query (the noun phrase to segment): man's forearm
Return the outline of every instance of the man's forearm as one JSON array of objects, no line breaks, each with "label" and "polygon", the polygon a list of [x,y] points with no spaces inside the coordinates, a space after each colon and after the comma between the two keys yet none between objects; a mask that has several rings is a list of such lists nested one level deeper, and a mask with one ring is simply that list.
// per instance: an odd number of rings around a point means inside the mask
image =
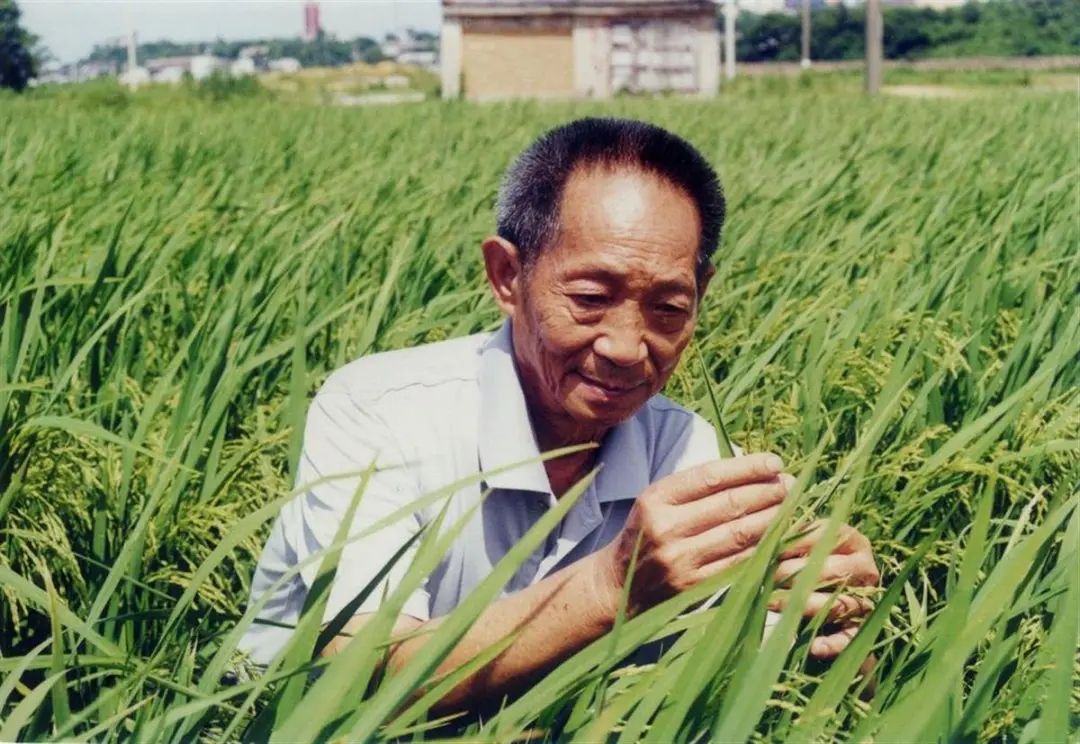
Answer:
[{"label": "man's forearm", "polygon": [[[445,712],[492,700],[521,689],[568,657],[608,631],[614,622],[619,599],[612,597],[606,583],[597,579],[602,552],[588,556],[535,584],[495,602],[485,609],[462,639],[438,668],[437,676],[456,669],[508,635],[519,631],[516,641],[491,662],[462,682],[435,706],[435,712]],[[422,634],[399,643],[390,657],[390,665],[396,669],[404,668],[415,655],[421,653],[429,634]],[[437,618],[418,626],[417,630],[431,629],[441,621]]]}]

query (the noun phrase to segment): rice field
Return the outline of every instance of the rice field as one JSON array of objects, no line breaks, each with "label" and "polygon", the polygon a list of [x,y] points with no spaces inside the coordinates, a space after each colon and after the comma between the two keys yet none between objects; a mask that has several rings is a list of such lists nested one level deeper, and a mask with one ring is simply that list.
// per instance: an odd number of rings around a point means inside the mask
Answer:
[{"label": "rice field", "polygon": [[[1080,720],[1080,513],[1076,510],[1080,456],[1080,302],[1080,174],[1075,95],[1018,93],[1004,87],[972,100],[871,99],[802,83],[730,94],[715,101],[621,100],[600,104],[443,104],[347,110],[255,99],[217,102],[114,96],[0,98],[0,740],[290,741],[462,738],[472,741],[1075,741]],[[690,138],[718,168],[728,194],[729,218],[693,346],[669,385],[670,396],[716,420],[746,449],[779,451],[800,477],[800,492],[757,556],[718,580],[733,585],[715,609],[685,614],[717,585],[701,587],[626,621],[514,700],[494,701],[485,713],[441,721],[427,715],[432,701],[457,680],[431,673],[530,548],[525,543],[431,636],[422,659],[395,676],[378,672],[390,624],[380,621],[332,662],[312,661],[324,597],[313,596],[292,644],[264,675],[250,675],[236,657],[251,573],[273,516],[290,493],[307,401],[330,370],[363,354],[492,329],[500,320],[483,284],[479,242],[491,229],[497,180],[513,155],[547,127],[586,113],[646,118]],[[760,640],[773,556],[787,522],[805,511],[853,522],[873,541],[884,579],[875,610],[848,651],[831,665],[807,658],[814,627],[787,613],[764,644]],[[638,645],[675,633],[674,646],[655,666],[620,664]],[[869,651],[879,658],[873,697],[857,669]],[[525,541],[540,542],[570,502],[544,516]],[[786,589],[797,598],[814,589],[806,575]],[[421,554],[437,558],[438,541],[425,535]]]}]

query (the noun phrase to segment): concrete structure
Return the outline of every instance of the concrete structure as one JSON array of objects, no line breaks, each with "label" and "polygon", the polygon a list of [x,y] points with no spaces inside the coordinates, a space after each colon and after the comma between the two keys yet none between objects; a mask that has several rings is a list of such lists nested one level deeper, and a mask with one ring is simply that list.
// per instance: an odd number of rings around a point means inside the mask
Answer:
[{"label": "concrete structure", "polygon": [[304,6],[304,40],[310,42],[316,40],[320,35],[322,31],[320,17],[320,10],[317,2],[307,2]]},{"label": "concrete structure", "polygon": [[441,37],[442,89],[444,97],[464,96],[475,101],[519,97],[554,98],[605,98],[620,92],[640,93],[675,92],[713,95],[720,81],[720,39],[716,26],[716,5],[708,0],[443,0],[443,24]]},{"label": "concrete structure", "polygon": [[192,56],[175,56],[173,57],[161,57],[148,60],[145,64],[155,82],[168,82],[173,83],[181,81],[185,75],[190,74]]},{"label": "concrete structure", "polygon": [[416,51],[406,51],[401,53],[396,57],[395,61],[400,64],[418,67],[434,72],[438,72],[438,52],[434,50],[418,50]]},{"label": "concrete structure", "polygon": [[922,8],[930,8],[936,10],[941,10],[963,6],[967,0],[913,0],[912,5]]},{"label": "concrete structure", "polygon": [[213,55],[204,54],[191,57],[189,71],[194,81],[203,80],[211,76],[216,71],[228,69],[228,61]]},{"label": "concrete structure", "polygon": [[133,89],[135,89],[151,82],[152,78],[150,71],[146,67],[138,66],[134,66],[127,69],[118,76],[118,79],[121,84]]},{"label": "concrete structure", "polygon": [[158,72],[153,74],[152,79],[154,83],[177,84],[183,81],[186,71],[183,67],[162,67]]},{"label": "concrete structure", "polygon": [[302,65],[297,59],[289,57],[284,57],[276,59],[269,60],[267,64],[268,69],[272,72],[289,73],[296,73],[301,69]]},{"label": "concrete structure", "polygon": [[786,0],[738,0],[737,7],[739,11],[745,11],[757,14],[774,13],[783,13],[791,11]]},{"label": "concrete structure", "polygon": [[257,71],[257,67],[253,58],[249,57],[240,57],[232,61],[229,68],[230,75],[234,77],[238,77],[254,75]]},{"label": "concrete structure", "polygon": [[432,39],[430,35],[417,33],[411,29],[402,30],[387,34],[380,46],[380,51],[385,58],[401,64],[419,67],[437,72],[438,60],[438,42]]}]

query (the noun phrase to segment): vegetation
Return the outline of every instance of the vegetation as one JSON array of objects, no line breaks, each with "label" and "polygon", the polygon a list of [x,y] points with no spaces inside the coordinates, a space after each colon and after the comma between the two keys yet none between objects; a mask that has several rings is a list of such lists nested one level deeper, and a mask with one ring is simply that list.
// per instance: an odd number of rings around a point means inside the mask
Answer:
[{"label": "vegetation", "polygon": [[[299,60],[303,66],[338,66],[356,62],[374,64],[384,59],[379,43],[370,37],[360,36],[353,39],[339,39],[322,34],[316,39],[309,41],[299,38],[281,38],[257,40],[220,40],[182,43],[163,40],[138,44],[138,58],[142,61],[165,57],[194,55],[204,53],[230,59],[237,58],[241,49],[248,46],[263,46],[267,48],[266,56],[271,59],[290,57]],[[96,45],[85,61],[112,62],[121,65],[126,61],[126,48],[110,44]],[[438,40],[431,34],[422,33],[417,37],[435,48]]]},{"label": "vegetation", "polygon": [[24,28],[20,24],[21,12],[13,0],[0,0],[0,89],[6,88],[18,91],[24,90],[36,73],[41,53],[37,48],[37,39]]},{"label": "vegetation", "polygon": [[[1080,712],[1076,683],[1080,560],[1077,277],[1080,191],[1073,136],[1060,122],[1076,115],[1073,97],[1011,91],[968,101],[873,100],[801,83],[779,93],[734,94],[723,102],[627,99],[603,104],[428,104],[380,110],[316,108],[250,98],[157,107],[140,93],[123,106],[43,94],[0,103],[0,465],[0,740],[313,740],[469,735],[470,740],[779,741],[1060,741],[1075,739]],[[729,221],[695,343],[669,385],[670,395],[722,422],[744,448],[779,450],[800,475],[800,493],[755,558],[719,580],[732,585],[716,609],[683,613],[717,588],[704,586],[625,622],[514,701],[495,701],[482,719],[428,722],[425,710],[440,688],[430,671],[571,501],[564,499],[429,640],[425,657],[394,677],[375,673],[400,592],[386,599],[384,616],[334,662],[312,661],[324,596],[314,592],[293,644],[263,676],[248,677],[234,662],[251,572],[271,519],[289,493],[307,400],[328,371],[362,354],[491,329],[499,317],[484,288],[477,245],[492,228],[492,202],[502,168],[539,131],[573,116],[599,113],[644,117],[687,135],[720,168],[729,198]],[[830,666],[807,661],[813,628],[786,614],[763,645],[761,630],[774,550],[793,517],[807,511],[853,521],[873,540],[886,578],[876,608],[849,651]],[[644,640],[682,632],[657,666],[619,665]],[[862,701],[857,667],[870,650],[880,658],[877,696]],[[440,555],[439,535],[428,532],[406,592]],[[797,596],[812,590],[809,573],[783,589]]]},{"label": "vegetation", "polygon": [[[1080,4],[1072,0],[993,0],[978,2],[973,0],[960,7],[941,9],[894,6],[884,8],[884,56],[890,59],[911,59],[931,57],[1075,55],[1080,51]],[[801,21],[798,15],[741,13],[738,20],[739,34],[736,54],[739,61],[797,61],[801,55]],[[837,6],[815,8],[811,20],[811,57],[818,60],[862,59],[865,52],[865,16],[863,7]]]}]

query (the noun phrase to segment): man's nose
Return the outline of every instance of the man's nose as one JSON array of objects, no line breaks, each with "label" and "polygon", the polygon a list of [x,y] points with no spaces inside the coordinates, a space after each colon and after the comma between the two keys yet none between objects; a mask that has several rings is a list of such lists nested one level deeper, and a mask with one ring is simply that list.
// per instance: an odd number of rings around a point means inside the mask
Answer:
[{"label": "man's nose", "polygon": [[644,336],[642,319],[623,316],[604,326],[594,344],[595,352],[616,366],[627,367],[643,363],[647,357],[647,347]]}]

